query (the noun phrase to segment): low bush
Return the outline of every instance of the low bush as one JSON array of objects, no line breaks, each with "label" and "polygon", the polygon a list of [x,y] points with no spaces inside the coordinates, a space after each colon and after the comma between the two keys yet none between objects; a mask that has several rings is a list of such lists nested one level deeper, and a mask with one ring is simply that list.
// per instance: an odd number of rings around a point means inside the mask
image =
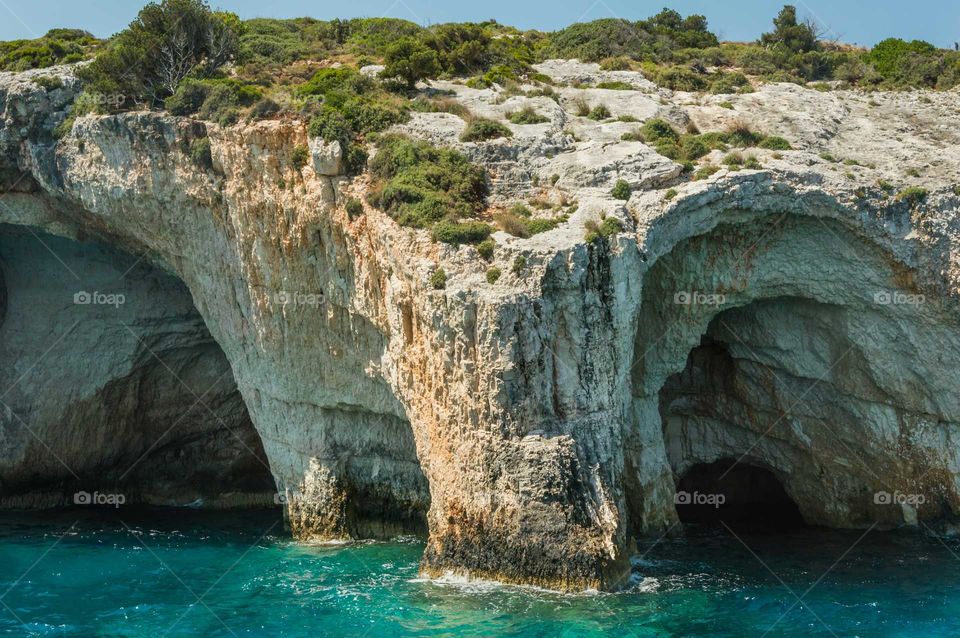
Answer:
[{"label": "low bush", "polygon": [[529,124],[537,124],[549,122],[549,118],[539,114],[531,107],[526,107],[518,111],[512,112],[507,114],[507,118],[511,123],[520,125]]},{"label": "low bush", "polygon": [[597,88],[601,89],[616,90],[635,90],[633,86],[626,82],[620,81],[605,81],[597,84]]},{"label": "low bush", "polygon": [[627,200],[630,198],[632,190],[628,182],[622,180],[618,180],[613,188],[611,192],[611,196],[620,200]]},{"label": "low bush", "polygon": [[522,255],[517,255],[514,260],[511,267],[511,270],[514,275],[520,276],[525,269],[527,265],[527,261],[526,257]]},{"label": "low bush", "polygon": [[[378,152],[371,163],[370,170],[375,181],[369,192],[368,199],[372,205],[384,210],[402,225],[433,229],[436,240],[454,243],[470,243],[482,241],[491,233],[487,224],[473,224],[462,220],[477,216],[485,207],[488,186],[485,171],[454,150],[437,148],[423,141],[415,141],[400,135],[388,135],[380,139]],[[438,228],[439,222],[447,222]]]},{"label": "low bush", "polygon": [[498,281],[502,274],[500,268],[492,267],[487,270],[486,275],[486,279],[489,284],[493,284]]},{"label": "low bush", "polygon": [[608,119],[612,117],[610,110],[604,105],[599,105],[592,108],[587,116],[590,120],[600,121]]},{"label": "low bush", "polygon": [[439,267],[430,274],[429,283],[432,288],[436,290],[443,290],[446,286],[447,276],[443,268]]},{"label": "low bush", "polygon": [[485,141],[499,138],[512,137],[512,133],[509,128],[496,121],[484,118],[475,118],[469,122],[466,128],[459,139],[464,142],[474,142]]},{"label": "low bush", "polygon": [[211,150],[211,143],[209,137],[202,137],[193,140],[190,144],[189,149],[189,154],[192,160],[196,165],[208,170],[212,169],[213,165]]},{"label": "low bush", "polygon": [[623,224],[618,218],[612,217],[606,217],[598,224],[592,220],[587,221],[584,226],[585,230],[585,242],[590,243],[603,239],[604,240],[617,234],[623,230]]},{"label": "low bush", "polygon": [[496,244],[492,238],[488,238],[477,244],[476,248],[480,256],[487,261],[491,260],[493,257]]},{"label": "low bush", "polygon": [[345,207],[348,217],[352,220],[358,218],[364,214],[364,209],[361,201],[355,198],[349,198],[346,202]]},{"label": "low bush", "polygon": [[705,90],[709,85],[705,76],[685,67],[675,66],[662,69],[655,75],[654,79],[655,83],[661,86],[672,90],[693,92]]},{"label": "low bush", "polygon": [[307,164],[310,158],[310,153],[307,147],[301,144],[302,145],[296,145],[291,153],[290,161],[295,170],[299,170]]},{"label": "low bush", "polygon": [[789,141],[782,137],[776,136],[766,136],[756,145],[760,148],[771,150],[792,150],[792,146]]},{"label": "low bush", "polygon": [[432,226],[432,236],[435,241],[454,245],[479,243],[487,239],[493,230],[488,224],[477,221],[462,221],[458,222],[446,220],[441,220]]},{"label": "low bush", "polygon": [[928,190],[920,187],[907,187],[895,195],[897,200],[902,201],[913,207],[925,201],[929,194]]}]

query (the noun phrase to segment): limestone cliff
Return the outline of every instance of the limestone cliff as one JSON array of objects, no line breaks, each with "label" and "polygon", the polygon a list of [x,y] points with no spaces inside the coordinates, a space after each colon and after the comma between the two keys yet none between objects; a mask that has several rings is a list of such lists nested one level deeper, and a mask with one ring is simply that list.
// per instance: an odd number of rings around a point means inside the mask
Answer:
[{"label": "limestone cliff", "polygon": [[[265,496],[260,461],[266,461],[295,536],[330,540],[426,530],[425,574],[461,574],[566,589],[615,587],[627,574],[633,537],[676,530],[675,492],[678,478],[695,465],[730,458],[772,470],[809,523],[841,527],[920,525],[946,529],[960,511],[960,428],[957,229],[960,204],[956,94],[821,92],[780,83],[739,96],[700,96],[657,89],[635,72],[616,72],[636,91],[560,88],[556,101],[440,83],[476,114],[497,118],[530,103],[550,118],[545,124],[513,125],[514,137],[480,144],[457,142],[465,122],[449,113],[417,114],[398,130],[460,149],[490,170],[495,204],[533,195],[577,201],[577,211],[560,227],[524,240],[498,232],[494,262],[504,274],[492,285],[476,248],[445,246],[369,207],[353,219],[343,208],[348,195],[363,195],[366,179],[341,176],[329,150],[315,146],[314,162],[299,168],[291,159],[294,146],[308,143],[305,123],[289,119],[244,123],[228,128],[154,112],[80,117],[61,140],[51,135],[79,89],[68,68],[55,69],[65,86],[47,91],[24,74],[0,76],[0,159],[3,169],[0,256],[4,277],[0,350],[5,355],[0,506],[59,503],[72,489],[129,485],[147,501],[259,502]],[[616,117],[642,122],[654,117],[709,132],[739,121],[790,140],[794,151],[754,150],[760,170],[727,170],[693,181],[673,162],[640,141],[620,141],[637,123],[576,117],[577,98],[606,104]],[[539,68],[559,80],[603,75],[596,65],[552,61]],[[587,244],[583,225],[604,216],[620,218],[624,231]],[[126,295],[123,307],[73,302],[78,291]],[[200,136],[211,140],[212,168],[197,166],[187,149]],[[155,437],[183,417],[162,446],[171,461],[152,454]],[[634,187],[628,202],[609,196],[618,178]],[[923,495],[922,503],[876,499],[883,492]],[[434,290],[428,277],[440,265],[448,276],[446,288]],[[196,490],[196,477],[176,468],[208,476],[208,490]],[[144,453],[134,476],[119,473]],[[896,198],[889,188],[924,187]]]}]

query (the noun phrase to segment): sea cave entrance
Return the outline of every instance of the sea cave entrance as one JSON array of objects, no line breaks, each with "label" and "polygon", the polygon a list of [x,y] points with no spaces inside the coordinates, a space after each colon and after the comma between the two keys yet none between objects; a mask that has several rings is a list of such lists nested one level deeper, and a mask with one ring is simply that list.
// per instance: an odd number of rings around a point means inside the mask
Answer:
[{"label": "sea cave entrance", "polygon": [[[832,528],[890,528],[936,520],[953,510],[942,486],[929,479],[942,469],[944,431],[960,420],[953,371],[960,360],[957,321],[944,304],[923,294],[912,274],[881,248],[836,222],[794,215],[748,217],[730,214],[731,222],[683,240],[657,259],[644,276],[632,368],[633,428],[625,446],[625,486],[632,527],[639,536],[662,531],[678,520],[746,516],[751,510],[777,524],[793,525],[800,514],[807,525]],[[729,490],[731,498],[713,512],[682,508],[673,502],[674,492],[705,492]],[[897,492],[914,496],[918,508],[892,507],[885,498]]]},{"label": "sea cave entrance", "polygon": [[775,531],[796,528],[805,524],[796,504],[786,492],[776,475],[768,469],[730,458],[707,463],[699,463],[692,466],[678,481],[675,502],[679,520],[683,523],[706,524],[725,524],[737,530],[762,531]]},{"label": "sea cave entrance", "polygon": [[28,509],[77,504],[138,504],[201,507],[275,506],[275,485],[262,446],[223,351],[213,339],[183,282],[146,260],[100,242],[72,240],[22,226],[0,225],[0,268],[3,285],[0,294],[0,394],[0,487],[0,509]]}]

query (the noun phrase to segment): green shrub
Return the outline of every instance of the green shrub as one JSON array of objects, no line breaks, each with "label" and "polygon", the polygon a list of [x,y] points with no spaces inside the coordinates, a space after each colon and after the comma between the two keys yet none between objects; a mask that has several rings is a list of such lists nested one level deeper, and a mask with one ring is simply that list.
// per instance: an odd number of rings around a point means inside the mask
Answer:
[{"label": "green shrub", "polygon": [[[222,80],[205,81],[208,87],[208,92],[198,112],[199,117],[203,119],[217,122],[223,126],[232,124],[239,119],[240,108],[251,105],[261,98],[262,94],[260,89],[232,79]],[[186,108],[186,104],[182,105]]]},{"label": "green shrub", "polygon": [[547,117],[543,116],[538,113],[531,107],[526,107],[518,111],[512,112],[507,114],[507,118],[511,123],[520,125],[529,124],[538,124],[551,121]]},{"label": "green shrub", "polygon": [[588,102],[584,98],[580,97],[574,101],[574,110],[576,115],[580,117],[585,117],[589,116],[591,112],[591,108]]},{"label": "green shrub", "polygon": [[909,187],[902,190],[896,195],[896,199],[900,201],[906,202],[909,206],[913,207],[925,201],[929,194],[926,189],[919,187]]},{"label": "green shrub", "polygon": [[346,212],[351,220],[358,218],[364,214],[364,209],[361,201],[355,198],[350,198],[346,201],[345,208]]},{"label": "green shrub", "polygon": [[196,113],[201,107],[208,96],[210,91],[210,86],[198,80],[190,79],[185,79],[177,88],[173,95],[165,99],[165,107],[171,114],[184,116]]},{"label": "green shrub", "polygon": [[618,218],[612,217],[605,217],[599,225],[595,221],[590,220],[585,223],[585,234],[584,238],[587,243],[592,243],[601,239],[605,240],[615,235],[623,230],[623,224]]},{"label": "green shrub", "polygon": [[627,200],[630,198],[632,190],[628,182],[622,180],[618,180],[613,188],[611,192],[611,196],[620,200]]},{"label": "green shrub", "polygon": [[380,76],[387,78],[396,78],[403,82],[408,89],[413,89],[418,81],[437,77],[441,71],[440,62],[437,53],[419,40],[412,37],[402,37],[387,48],[385,58],[385,67]]},{"label": "green shrub", "polygon": [[488,238],[477,244],[476,248],[480,256],[484,259],[488,261],[493,258],[496,243],[492,238]]},{"label": "green shrub", "polygon": [[759,149],[760,148],[771,150],[792,150],[792,145],[785,138],[777,136],[765,136],[758,144]]},{"label": "green shrub", "polygon": [[725,141],[731,145],[738,147],[750,147],[756,145],[765,137],[754,132],[747,124],[740,122],[736,122],[729,127],[725,133]]},{"label": "green shrub", "polygon": [[604,105],[599,105],[592,108],[587,116],[590,120],[601,121],[609,118],[613,116],[612,115],[608,108]]},{"label": "green shrub", "polygon": [[720,167],[713,165],[706,165],[697,170],[694,174],[693,179],[696,180],[700,180],[705,179],[719,171]]},{"label": "green shrub", "polygon": [[33,82],[45,89],[47,92],[64,87],[63,83],[60,77],[56,76],[38,76],[31,78]]},{"label": "green shrub", "polygon": [[672,188],[667,190],[663,197],[664,201],[669,201],[673,199],[678,195],[678,191]]},{"label": "green shrub", "polygon": [[600,223],[599,230],[601,237],[607,238],[622,232],[623,228],[623,224],[620,219],[613,217],[607,217]]},{"label": "green shrub", "polygon": [[710,83],[710,92],[714,94],[728,94],[737,93],[739,89],[750,84],[746,76],[739,72],[731,72],[729,73],[722,73]]},{"label": "green shrub", "polygon": [[706,18],[701,15],[690,15],[685,18],[675,11],[665,9],[658,14],[647,19],[634,22],[612,18],[574,24],[552,34],[543,52],[543,56],[568,59],[575,58],[595,62],[612,58],[624,58],[645,59],[650,57],[669,56],[674,52],[686,48],[716,47],[718,43],[717,37],[708,30]]},{"label": "green shrub", "polygon": [[630,59],[626,57],[610,57],[600,61],[600,66],[601,70],[611,71],[630,70]]},{"label": "green shrub", "polygon": [[540,233],[552,230],[567,219],[567,214],[552,218],[532,218],[532,213],[525,205],[517,203],[508,210],[495,215],[496,220],[504,231],[516,237],[527,238]]},{"label": "green shrub", "polygon": [[738,152],[733,152],[728,154],[723,158],[722,163],[728,166],[737,168],[743,165],[745,160],[742,154]]},{"label": "green shrub", "polygon": [[620,90],[635,90],[633,86],[626,82],[620,81],[605,81],[597,84],[597,89]]},{"label": "green shrub", "polygon": [[511,267],[512,274],[519,276],[523,272],[527,265],[527,261],[526,257],[522,255],[518,255],[514,260]]},{"label": "green shrub", "polygon": [[676,143],[679,139],[679,135],[670,124],[663,120],[655,118],[647,121],[642,127],[640,131],[642,136],[645,140],[655,144],[659,142],[666,141]]},{"label": "green shrub", "polygon": [[803,23],[798,23],[795,6],[785,5],[773,22],[775,27],[773,32],[763,34],[760,41],[763,45],[773,48],[781,48],[794,53],[803,53],[813,51],[819,47],[815,32],[809,24]]},{"label": "green shrub", "polygon": [[446,286],[447,276],[443,268],[439,267],[430,274],[429,283],[432,288],[436,290],[443,290]]},{"label": "green shrub", "polygon": [[466,128],[459,139],[464,142],[471,142],[484,141],[506,137],[512,137],[512,133],[509,128],[500,123],[493,120],[482,118],[476,118],[469,122]]},{"label": "green shrub", "polygon": [[295,170],[299,170],[307,164],[310,158],[310,153],[307,147],[301,144],[302,145],[296,145],[292,151],[290,161]]},{"label": "green shrub", "polygon": [[447,220],[441,220],[432,226],[432,236],[435,241],[454,245],[479,243],[488,238],[492,231],[491,227],[486,223],[475,221],[456,222]]},{"label": "green shrub", "polygon": [[882,190],[889,194],[895,190],[895,186],[887,180],[881,179],[877,179],[877,186]]},{"label": "green shrub", "polygon": [[[909,84],[917,79],[916,77],[910,78],[907,74],[907,69],[920,60],[932,58],[936,53],[936,47],[926,41],[916,40],[908,42],[898,38],[888,38],[875,45],[865,56],[865,60],[870,63],[882,77],[894,83],[903,84]],[[923,84],[932,86],[927,80]]]},{"label": "green shrub", "polygon": [[248,120],[259,120],[279,113],[281,109],[280,105],[270,98],[262,98],[255,103],[248,113]]},{"label": "green shrub", "polygon": [[704,76],[688,68],[684,67],[675,66],[663,69],[658,72],[654,79],[655,83],[661,86],[672,90],[693,92],[706,90],[708,83]]},{"label": "green shrub", "polygon": [[486,279],[489,284],[494,284],[498,281],[502,274],[500,268],[492,267],[487,270],[486,275]]},{"label": "green shrub", "polygon": [[320,69],[305,83],[297,87],[296,92],[302,96],[327,96],[335,92],[343,94],[360,94],[371,89],[374,85],[374,81],[362,75],[355,68],[343,66],[344,67],[332,67]]},{"label": "green shrub", "polygon": [[202,137],[193,140],[190,144],[189,149],[189,154],[192,160],[196,165],[208,170],[212,169],[213,165],[211,150],[211,143],[209,137]]},{"label": "green shrub", "polygon": [[88,58],[101,43],[91,33],[77,29],[52,29],[40,38],[29,40],[17,40],[0,42],[0,71],[8,71],[17,72],[75,62]]},{"label": "green shrub", "polygon": [[[454,150],[436,148],[425,142],[412,140],[398,135],[389,135],[379,139],[379,149],[369,168],[375,181],[367,196],[370,203],[388,213],[402,225],[423,228],[431,228],[440,221],[458,222],[463,218],[475,217],[485,208],[487,189],[486,173],[483,169],[470,163],[466,157]],[[461,227],[448,225],[441,228],[437,236],[441,240],[483,240],[489,233],[489,227],[482,229],[478,226]]]},{"label": "green shrub", "polygon": [[680,147],[680,157],[687,161],[694,161],[706,155],[710,152],[711,148],[699,135],[686,135],[681,138]]},{"label": "green shrub", "polygon": [[345,117],[340,111],[328,107],[312,118],[308,126],[308,134],[312,137],[320,138],[327,142],[339,141],[344,148],[353,137],[353,131]]}]

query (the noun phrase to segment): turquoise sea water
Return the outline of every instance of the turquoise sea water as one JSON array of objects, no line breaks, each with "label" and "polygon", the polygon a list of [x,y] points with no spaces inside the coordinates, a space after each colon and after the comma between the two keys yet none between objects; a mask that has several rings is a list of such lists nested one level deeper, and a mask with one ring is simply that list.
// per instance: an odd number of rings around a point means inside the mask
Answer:
[{"label": "turquoise sea water", "polygon": [[422,544],[413,540],[332,547],[306,546],[288,540],[275,512],[217,513],[170,511],[139,513],[82,510],[39,515],[4,514],[0,521],[0,635],[147,637],[176,636],[300,637],[489,636],[615,636],[621,638],[663,636],[861,636],[960,636],[960,543],[921,537],[915,534],[808,530],[776,535],[740,535],[739,540],[722,529],[686,538],[644,542],[635,561],[636,582],[630,590],[614,594],[561,595],[528,588],[422,581],[416,575]]}]

